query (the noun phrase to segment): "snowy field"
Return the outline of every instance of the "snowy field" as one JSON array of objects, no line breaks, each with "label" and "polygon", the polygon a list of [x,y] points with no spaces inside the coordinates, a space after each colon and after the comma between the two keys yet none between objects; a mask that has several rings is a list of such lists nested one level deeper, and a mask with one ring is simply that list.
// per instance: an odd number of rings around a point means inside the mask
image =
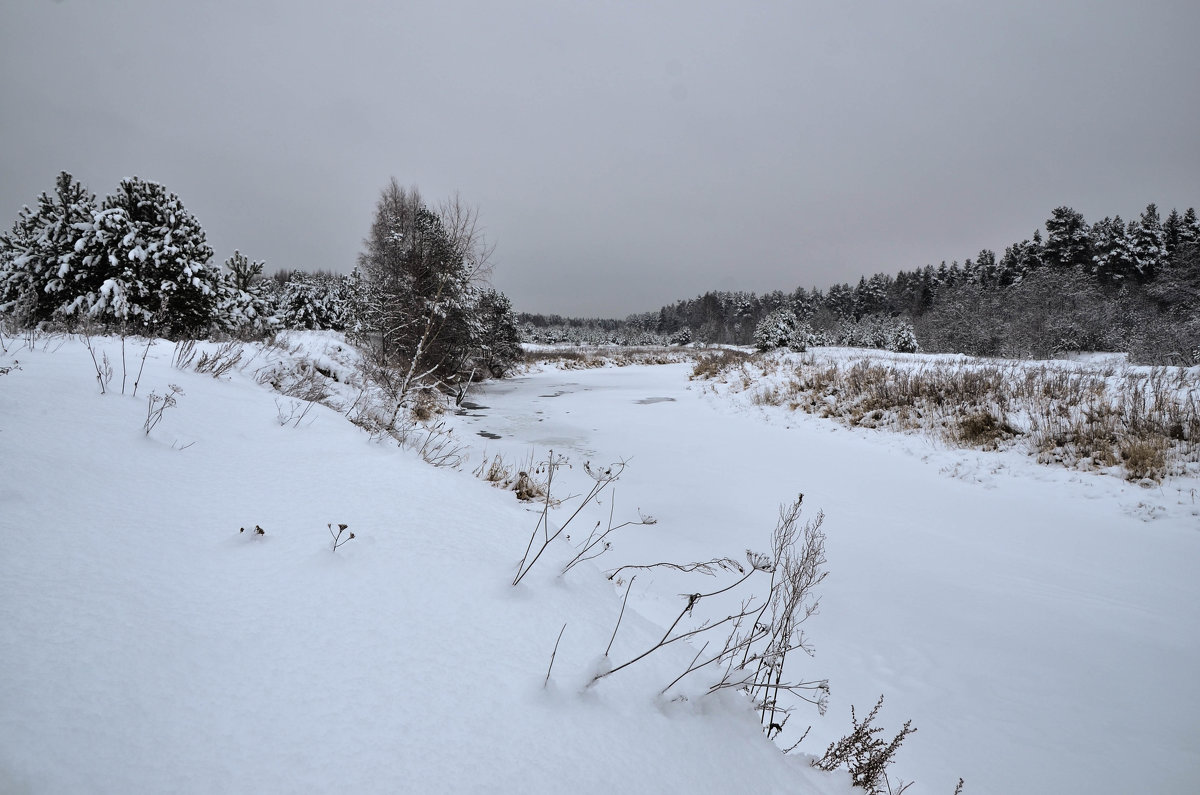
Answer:
[{"label": "snowy field", "polygon": [[[743,397],[689,379],[689,364],[563,371],[551,369],[481,389],[473,399],[486,407],[458,418],[465,432],[488,433],[487,450],[517,459],[552,447],[579,460],[630,460],[616,493],[617,511],[652,513],[657,525],[623,529],[599,567],[664,560],[697,560],[764,546],[780,503],[803,491],[808,510],[824,510],[830,575],[823,585],[822,612],[809,623],[816,654],[809,664],[813,676],[828,676],[833,691],[827,717],[798,714],[793,720],[815,725],[803,748],[815,754],[847,729],[851,703],[863,714],[881,693],[887,697],[879,721],[893,732],[908,717],[919,729],[899,753],[895,771],[923,792],[950,792],[960,775],[971,793],[1193,792],[1200,777],[1200,577],[1200,479],[1176,477],[1149,490],[1112,475],[1040,465],[1025,453],[953,450],[922,435],[855,429],[784,408],[755,406]],[[661,622],[678,600],[674,581],[655,590],[650,576],[640,575],[630,603]]]},{"label": "snowy field", "polygon": [[[121,395],[120,340],[95,340],[116,371],[101,396],[90,356],[79,341],[44,340],[31,352],[9,338],[0,361],[0,575],[0,793],[580,792],[851,792],[844,776],[814,771],[803,757],[785,757],[762,735],[756,717],[738,697],[670,704],[655,694],[691,657],[682,650],[650,659],[621,678],[585,689],[611,636],[621,602],[609,581],[587,568],[556,578],[568,548],[554,548],[518,589],[509,582],[536,518],[514,499],[464,472],[432,468],[410,451],[375,442],[337,413],[319,405],[291,423],[292,401],[257,383],[253,374],[281,357],[279,351],[251,353],[221,379],[171,366],[172,345],[163,341],[150,350],[136,399],[131,395],[142,347],[128,344],[126,395]],[[631,648],[657,640],[663,629],[630,612],[621,624],[621,642]],[[330,338],[298,335],[312,357],[331,370],[347,357]],[[165,395],[173,383],[183,390],[147,436],[147,395]],[[333,552],[326,523],[345,523],[357,536]],[[567,623],[548,686],[543,686],[556,636]]]},{"label": "snowy field", "polygon": [[[411,451],[376,442],[324,405],[303,416],[253,376],[279,351],[251,354],[221,378],[173,367],[169,342],[151,348],[136,398],[130,394],[139,350],[130,346],[126,395],[121,395],[120,341],[104,339],[116,376],[100,396],[90,356],[79,342],[52,341],[0,355],[0,453],[0,792],[851,792],[844,773],[820,774],[807,763],[883,693],[879,723],[893,734],[910,717],[919,731],[903,744],[892,777],[918,780],[911,793],[947,793],[962,775],[968,793],[1186,793],[1200,780],[1200,577],[1200,481],[1176,477],[1150,490],[1106,474],[1043,466],[1019,453],[952,450],[923,436],[854,428],[700,387],[687,364],[542,371],[475,389],[465,412],[448,418],[471,458],[461,471],[432,468]],[[781,506],[802,491],[807,516],[824,511],[829,576],[820,587],[821,610],[807,625],[816,656],[794,661],[833,688],[826,717],[801,704],[788,728],[813,732],[786,758],[761,733],[757,718],[737,696],[666,701],[657,695],[695,653],[671,648],[592,686],[626,591],[603,576],[621,564],[692,561],[765,549]],[[585,523],[651,514],[658,522],[616,531],[610,552],[559,577],[573,550],[558,543],[517,589],[509,585],[538,513],[467,473],[487,455],[521,463],[552,450],[570,457],[560,496],[585,490],[584,462],[628,461],[628,469]],[[637,577],[612,655],[625,657],[659,639],[686,592],[679,577],[643,572]],[[302,343],[353,399],[336,338],[309,336]],[[164,395],[172,383],[183,390],[147,435],[147,394]],[[326,523],[345,523],[357,536],[333,552]],[[547,686],[543,686],[555,639],[566,624]]]}]

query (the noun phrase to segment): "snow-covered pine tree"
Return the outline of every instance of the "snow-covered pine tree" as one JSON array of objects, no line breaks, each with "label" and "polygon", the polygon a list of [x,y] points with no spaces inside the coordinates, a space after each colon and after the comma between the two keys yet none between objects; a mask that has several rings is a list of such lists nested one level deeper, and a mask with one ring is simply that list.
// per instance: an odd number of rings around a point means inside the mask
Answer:
[{"label": "snow-covered pine tree", "polygon": [[854,290],[847,284],[835,284],[830,287],[826,293],[825,300],[825,306],[832,311],[838,319],[853,318],[855,301]]},{"label": "snow-covered pine tree", "polygon": [[879,313],[885,310],[890,279],[883,274],[875,274],[869,279],[861,277],[858,285],[855,289],[854,304],[854,316],[859,317],[866,315]]},{"label": "snow-covered pine tree", "polygon": [[1198,220],[1195,208],[1189,207],[1184,214],[1179,234],[1179,239],[1180,245],[1195,244],[1200,242],[1200,220]]},{"label": "snow-covered pine tree", "polygon": [[290,272],[287,280],[274,297],[275,310],[279,324],[285,328],[298,329],[346,331],[355,324],[355,294],[356,277],[349,275],[338,275],[327,273],[308,273],[298,270]]},{"label": "snow-covered pine tree", "polygon": [[999,268],[997,262],[995,253],[988,249],[982,249],[979,253],[975,261],[975,269],[978,275],[978,280],[982,283],[988,285],[994,284],[999,279]]},{"label": "snow-covered pine tree", "polygon": [[1140,282],[1151,282],[1166,258],[1165,235],[1156,205],[1152,202],[1146,208],[1137,222],[1131,222],[1129,229],[1132,245],[1134,272]]},{"label": "snow-covered pine tree", "polygon": [[758,350],[765,351],[787,346],[799,323],[795,315],[789,308],[780,308],[769,313],[756,325],[753,336],[753,343]]},{"label": "snow-covered pine tree", "polygon": [[1125,223],[1119,215],[1113,218],[1105,218],[1094,225],[1091,231],[1093,253],[1091,266],[1089,270],[1095,279],[1104,284],[1120,284],[1132,277],[1135,271],[1131,240]]},{"label": "snow-covered pine tree", "polygon": [[82,257],[78,271],[64,276],[60,290],[75,292],[73,298],[63,309],[69,314],[125,324],[134,323],[147,331],[173,337],[201,334],[214,323],[222,281],[219,269],[211,264],[213,253],[197,220],[186,210],[178,196],[158,184],[135,177],[122,181],[115,193],[107,198],[76,246]]},{"label": "snow-covered pine tree", "polygon": [[1183,226],[1183,218],[1177,209],[1173,208],[1166,218],[1163,222],[1164,242],[1166,253],[1168,259],[1173,255],[1180,243],[1180,239]]},{"label": "snow-covered pine tree", "polygon": [[81,262],[75,247],[96,212],[95,196],[65,171],[58,174],[53,195],[44,193],[39,197],[36,209],[23,208],[9,233],[0,236],[0,312],[19,314],[21,322],[34,323],[48,320],[64,304],[72,300],[73,273]]},{"label": "snow-covered pine tree", "polygon": [[250,292],[252,287],[261,279],[266,262],[258,261],[253,261],[235,249],[235,253],[225,261],[224,266],[233,279],[234,285],[239,291]]},{"label": "snow-covered pine tree", "polygon": [[502,293],[490,288],[480,291],[473,314],[477,328],[474,360],[497,378],[502,377],[520,361],[522,354],[520,343],[521,339],[510,300]]},{"label": "snow-covered pine tree", "polygon": [[1052,211],[1051,218],[1046,221],[1047,237],[1043,248],[1044,260],[1047,265],[1060,268],[1086,270],[1091,260],[1089,228],[1082,215],[1070,207],[1060,206]]},{"label": "snow-covered pine tree", "polygon": [[225,271],[220,274],[216,304],[217,323],[228,332],[243,337],[250,337],[262,335],[278,325],[271,296],[267,289],[268,281],[261,278],[265,262],[252,261],[235,249],[234,254],[224,262]]},{"label": "snow-covered pine tree", "polygon": [[905,353],[915,353],[921,351],[911,320],[905,317],[890,318],[885,328],[886,339],[885,348],[890,351]]},{"label": "snow-covered pine tree", "polygon": [[795,327],[792,331],[787,341],[787,347],[793,351],[798,352],[805,352],[810,347],[821,344],[821,340],[814,332],[809,323],[802,321],[798,321]]}]

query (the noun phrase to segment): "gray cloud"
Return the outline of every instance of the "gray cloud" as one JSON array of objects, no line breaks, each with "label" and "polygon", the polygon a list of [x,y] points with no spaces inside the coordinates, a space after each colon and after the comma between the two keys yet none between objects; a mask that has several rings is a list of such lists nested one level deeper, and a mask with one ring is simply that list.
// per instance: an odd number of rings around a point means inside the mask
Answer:
[{"label": "gray cloud", "polygon": [[435,201],[456,191],[476,206],[497,245],[495,282],[524,310],[619,316],[716,288],[760,291],[857,279],[859,275],[966,257],[1028,237],[1054,206],[1069,203],[1092,221],[1115,212],[1131,218],[1151,201],[1182,208],[1197,203],[1200,57],[1192,39],[1200,26],[1200,6],[1192,2],[833,3],[595,2],[182,3],[136,0],[109,4],[15,0],[0,10],[0,222],[7,223],[65,168],[102,195],[133,173],[166,183],[200,219],[221,259],[237,248],[276,267],[351,268],[380,189],[392,175]]}]

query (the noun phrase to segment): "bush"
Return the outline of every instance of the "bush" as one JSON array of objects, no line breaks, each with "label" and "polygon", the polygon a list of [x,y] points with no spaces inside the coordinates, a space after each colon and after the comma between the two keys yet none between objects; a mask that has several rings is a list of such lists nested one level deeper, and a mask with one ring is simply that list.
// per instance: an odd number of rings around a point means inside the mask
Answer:
[{"label": "bush", "polygon": [[814,332],[807,322],[799,321],[787,339],[787,347],[796,352],[806,352],[809,347],[822,344],[823,340]]},{"label": "bush", "polygon": [[854,347],[872,348],[896,352],[913,353],[920,350],[912,323],[907,318],[878,315],[868,315],[856,320],[844,320],[835,329],[836,344]]},{"label": "bush", "polygon": [[792,310],[781,308],[771,312],[756,326],[753,338],[755,347],[761,351],[765,351],[788,346],[800,324]]}]

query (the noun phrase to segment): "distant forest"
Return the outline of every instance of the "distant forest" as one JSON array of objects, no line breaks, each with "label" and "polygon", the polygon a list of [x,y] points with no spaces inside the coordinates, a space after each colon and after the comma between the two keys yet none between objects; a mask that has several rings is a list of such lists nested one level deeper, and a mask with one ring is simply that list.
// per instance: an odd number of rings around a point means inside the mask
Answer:
[{"label": "distant forest", "polygon": [[587,319],[535,314],[517,315],[525,341],[631,345],[693,342],[754,345],[760,325],[781,313],[810,332],[809,344],[860,344],[893,348],[892,339],[911,339],[896,328],[910,328],[920,350],[1022,358],[1049,358],[1077,351],[1127,351],[1137,363],[1194,365],[1200,362],[1200,227],[1194,207],[1162,217],[1153,203],[1138,218],[1127,223],[1117,215],[1090,224],[1072,207],[1058,207],[1031,238],[1009,245],[1000,257],[986,248],[967,260],[860,278],[857,284],[837,284],[824,291],[799,287],[791,292],[755,293],[715,291],[623,319]]}]

